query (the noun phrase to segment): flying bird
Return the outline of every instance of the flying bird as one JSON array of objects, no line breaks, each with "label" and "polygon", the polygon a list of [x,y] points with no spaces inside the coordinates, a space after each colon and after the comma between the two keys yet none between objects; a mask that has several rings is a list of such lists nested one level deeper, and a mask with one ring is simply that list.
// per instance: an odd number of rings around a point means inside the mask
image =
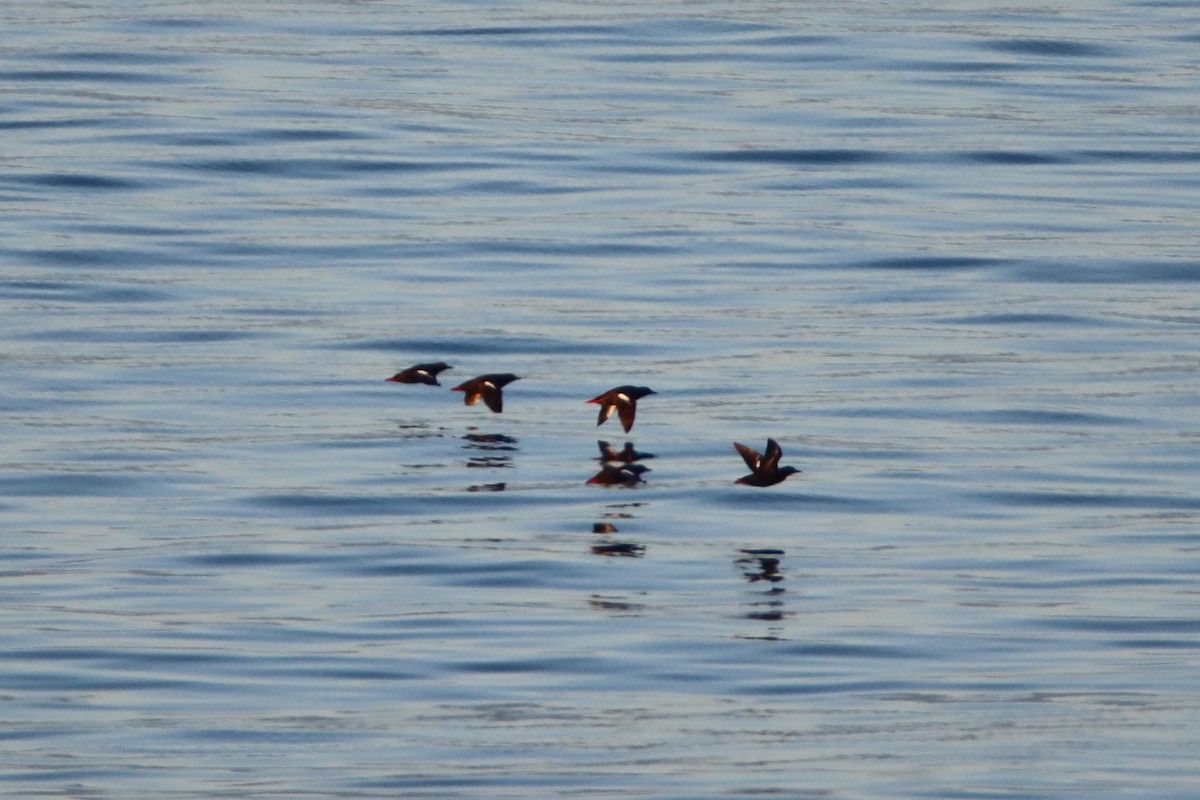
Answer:
[{"label": "flying bird", "polygon": [[451,390],[464,392],[464,404],[469,406],[478,403],[481,398],[492,412],[501,413],[503,404],[502,387],[520,378],[510,373],[495,373],[482,375],[467,381]]},{"label": "flying bird", "polygon": [[392,382],[411,384],[418,383],[437,386],[441,385],[437,379],[437,375],[444,370],[453,369],[450,365],[443,362],[419,364],[400,371],[386,380]]},{"label": "flying bird", "polygon": [[766,487],[780,483],[793,474],[801,471],[791,466],[780,467],[779,462],[782,456],[782,451],[778,443],[769,437],[764,454],[760,455],[757,451],[745,445],[735,442],[734,447],[753,472],[738,479],[736,483],[759,487]]},{"label": "flying bird", "polygon": [[647,387],[624,385],[612,389],[586,402],[601,405],[597,425],[603,424],[616,411],[626,433],[630,431],[634,423],[637,399],[657,393]]}]

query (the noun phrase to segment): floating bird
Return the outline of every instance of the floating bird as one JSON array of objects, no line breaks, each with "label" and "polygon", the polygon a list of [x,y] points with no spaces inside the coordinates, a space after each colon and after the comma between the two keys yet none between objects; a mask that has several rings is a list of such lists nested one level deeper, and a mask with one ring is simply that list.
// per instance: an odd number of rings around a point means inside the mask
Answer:
[{"label": "floating bird", "polygon": [[510,373],[495,373],[482,375],[467,381],[451,390],[464,392],[464,404],[469,406],[477,403],[481,398],[493,412],[499,413],[502,411],[503,401],[501,388],[520,377]]},{"label": "floating bird", "polygon": [[736,481],[737,483],[760,487],[767,487],[784,481],[787,477],[801,471],[791,466],[779,467],[779,462],[782,456],[782,451],[778,443],[774,439],[768,438],[765,454],[761,455],[753,449],[745,445],[735,442],[734,447],[743,458],[752,471],[749,475],[744,476]]},{"label": "floating bird", "polygon": [[418,383],[437,386],[441,385],[437,379],[438,373],[453,368],[444,362],[418,364],[401,371],[386,380],[392,382],[411,384]]},{"label": "floating bird", "polygon": [[637,399],[657,393],[647,387],[624,385],[612,389],[586,402],[601,405],[597,425],[603,424],[616,410],[626,434],[630,431],[634,423]]},{"label": "floating bird", "polygon": [[598,444],[601,455],[599,460],[603,462],[615,462],[632,463],[644,459],[655,458],[654,454],[635,451],[632,442],[626,442],[624,448],[619,451],[615,450],[608,441],[598,440]]},{"label": "floating bird", "polygon": [[651,470],[643,465],[632,464],[621,466],[605,465],[599,472],[587,481],[588,484],[593,484],[609,486],[615,485],[630,486],[643,482],[642,474]]}]

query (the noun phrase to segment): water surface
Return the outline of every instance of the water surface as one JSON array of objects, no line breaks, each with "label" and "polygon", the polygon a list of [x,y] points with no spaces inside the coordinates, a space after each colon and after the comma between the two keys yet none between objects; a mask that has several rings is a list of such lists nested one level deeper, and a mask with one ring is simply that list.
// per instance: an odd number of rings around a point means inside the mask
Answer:
[{"label": "water surface", "polygon": [[[1197,594],[1200,324],[1194,16],[1185,4],[1112,2],[1085,9],[964,3],[714,4],[82,4],[0,9],[0,305],[3,309],[0,474],[3,752],[0,779],[11,796],[135,798],[292,797],[952,798],[1192,797],[1198,767]],[[767,490],[733,484],[746,471],[731,442],[762,447],[773,436],[802,474]],[[654,453],[642,485],[593,486],[600,439]],[[628,437],[583,401],[623,382],[653,386]],[[465,405],[448,387],[483,372],[516,372],[501,415]],[[385,383],[398,368],[433,359],[452,363],[439,388]]]}]

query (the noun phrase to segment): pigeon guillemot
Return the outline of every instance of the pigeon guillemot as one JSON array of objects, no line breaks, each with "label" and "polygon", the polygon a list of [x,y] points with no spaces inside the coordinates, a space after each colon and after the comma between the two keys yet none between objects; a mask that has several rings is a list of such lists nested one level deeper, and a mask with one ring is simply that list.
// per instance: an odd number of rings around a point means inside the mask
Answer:
[{"label": "pigeon guillemot", "polygon": [[651,470],[643,465],[634,464],[621,466],[615,466],[605,464],[599,472],[587,481],[588,484],[593,484],[609,486],[615,485],[630,486],[643,482],[642,474]]},{"label": "pigeon guillemot", "polygon": [[598,440],[598,444],[601,455],[598,459],[603,462],[622,462],[628,464],[644,459],[655,458],[654,454],[641,452],[635,450],[632,442],[626,442],[624,448],[618,452],[608,441]]},{"label": "pigeon guillemot", "polygon": [[603,424],[616,410],[626,434],[633,427],[636,411],[636,403],[638,399],[656,393],[647,387],[640,387],[628,385],[624,385],[612,389],[586,402],[601,405],[597,425]]},{"label": "pigeon guillemot", "polygon": [[444,370],[453,369],[450,365],[443,362],[419,364],[400,371],[386,380],[390,382],[395,382],[409,384],[419,383],[437,386],[441,385],[437,379],[437,375]]},{"label": "pigeon guillemot", "polygon": [[451,390],[464,392],[464,404],[469,406],[477,403],[481,398],[493,412],[499,413],[502,411],[503,401],[501,388],[520,377],[510,373],[499,373],[482,375],[467,381]]},{"label": "pigeon guillemot", "polygon": [[779,467],[779,462],[782,456],[782,451],[778,443],[774,439],[768,438],[765,454],[761,455],[751,447],[735,442],[734,447],[743,458],[752,471],[749,475],[744,476],[736,481],[736,483],[759,487],[766,487],[782,482],[789,476],[801,471],[791,466]]}]

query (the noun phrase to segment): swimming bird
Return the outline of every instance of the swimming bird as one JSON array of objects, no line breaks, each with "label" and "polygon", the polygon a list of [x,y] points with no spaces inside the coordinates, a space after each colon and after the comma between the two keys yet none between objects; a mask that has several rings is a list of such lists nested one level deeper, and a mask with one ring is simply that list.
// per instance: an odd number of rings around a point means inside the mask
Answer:
[{"label": "swimming bird", "polygon": [[637,399],[657,393],[647,387],[640,387],[628,385],[622,385],[614,388],[588,401],[601,406],[597,425],[603,424],[616,411],[626,433],[630,431],[634,423]]},{"label": "swimming bird", "polygon": [[654,454],[641,452],[634,449],[632,442],[626,442],[624,448],[618,452],[608,441],[598,440],[598,444],[601,455],[598,459],[603,462],[615,462],[632,463],[644,459],[655,458]]},{"label": "swimming bird", "polygon": [[615,466],[605,464],[599,472],[587,481],[587,484],[632,486],[638,483],[644,482],[641,475],[651,470],[643,465],[635,464],[620,466]]},{"label": "swimming bird", "polygon": [[493,412],[501,413],[503,404],[501,388],[520,377],[510,373],[496,373],[482,375],[467,381],[451,390],[464,392],[464,404],[469,406],[477,403],[481,398]]},{"label": "swimming bird", "polygon": [[765,454],[761,455],[751,447],[735,442],[734,447],[743,458],[753,472],[737,480],[736,483],[760,487],[766,487],[782,482],[789,476],[801,471],[791,466],[779,467],[779,462],[782,456],[782,451],[778,443],[774,439],[768,438]]},{"label": "swimming bird", "polygon": [[410,384],[419,383],[437,386],[441,385],[437,379],[437,375],[444,370],[453,369],[450,365],[442,362],[418,364],[403,370],[385,380],[392,382]]}]

